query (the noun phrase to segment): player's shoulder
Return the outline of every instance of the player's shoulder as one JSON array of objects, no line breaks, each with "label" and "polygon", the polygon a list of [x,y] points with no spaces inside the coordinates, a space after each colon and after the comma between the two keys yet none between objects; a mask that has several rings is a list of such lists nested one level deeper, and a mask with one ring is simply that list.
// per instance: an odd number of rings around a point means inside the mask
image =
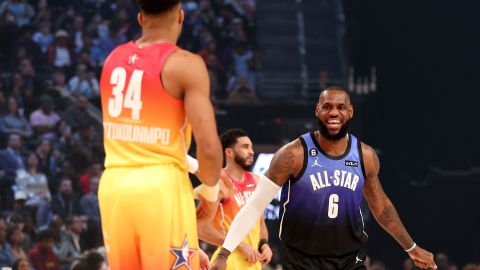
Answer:
[{"label": "player's shoulder", "polygon": [[283,152],[288,152],[294,155],[299,155],[301,154],[303,156],[304,147],[300,138],[294,139],[296,140],[291,141],[283,146],[280,150],[285,151]]},{"label": "player's shoulder", "polygon": [[371,157],[372,155],[376,155],[376,152],[374,148],[367,144],[363,142],[360,142],[361,148],[362,153],[364,158],[367,157]]},{"label": "player's shoulder", "polygon": [[175,64],[170,66],[175,67],[182,67],[181,70],[192,70],[183,68],[185,64],[186,65],[190,66],[189,67],[197,65],[204,65],[204,62],[202,58],[198,55],[181,48],[178,48],[169,58],[166,63]]},{"label": "player's shoulder", "polygon": [[379,172],[378,171],[380,167],[379,159],[377,153],[375,149],[369,145],[363,142],[361,142],[361,149],[365,167],[368,175],[370,171],[377,172]]}]

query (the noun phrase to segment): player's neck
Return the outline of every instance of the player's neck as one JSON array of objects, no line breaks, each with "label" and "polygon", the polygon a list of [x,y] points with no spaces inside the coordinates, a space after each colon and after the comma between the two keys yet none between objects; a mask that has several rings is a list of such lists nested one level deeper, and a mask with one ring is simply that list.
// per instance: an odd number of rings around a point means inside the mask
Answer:
[{"label": "player's neck", "polygon": [[176,44],[178,35],[175,31],[169,28],[164,28],[152,27],[144,26],[143,29],[142,35],[139,39],[135,41],[136,44],[140,46],[146,46],[151,45],[157,43],[165,42],[173,44]]},{"label": "player's neck", "polygon": [[242,182],[245,180],[244,175],[245,170],[236,164],[227,164],[227,165],[224,169],[228,177],[235,181]]},{"label": "player's neck", "polygon": [[326,154],[333,156],[339,156],[344,154],[346,150],[348,143],[349,137],[348,133],[342,138],[338,140],[332,140],[328,139],[321,135],[321,133],[317,131],[315,134],[316,139],[319,145]]}]

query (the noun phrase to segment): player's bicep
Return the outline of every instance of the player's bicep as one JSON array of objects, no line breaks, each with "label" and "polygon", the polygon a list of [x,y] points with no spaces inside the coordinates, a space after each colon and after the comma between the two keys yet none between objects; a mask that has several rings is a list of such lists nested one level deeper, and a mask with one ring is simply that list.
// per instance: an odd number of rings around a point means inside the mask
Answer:
[{"label": "player's bicep", "polygon": [[364,154],[364,160],[366,175],[366,179],[363,190],[366,199],[369,204],[384,200],[386,196],[384,191],[381,185],[378,174],[380,169],[380,164],[378,156],[373,148],[365,144],[362,144],[362,151]]},{"label": "player's bicep", "polygon": [[297,175],[300,171],[303,165],[303,147],[299,139],[298,139],[284,146],[276,152],[265,175],[269,179],[279,186],[281,186],[291,178]]},{"label": "player's bicep", "polygon": [[213,108],[210,98],[210,87],[208,73],[203,60],[197,56],[190,56],[193,58],[188,63],[187,70],[182,80],[184,83],[184,103],[186,116],[190,123],[197,143],[207,142],[212,137],[211,134],[217,134],[215,119]]}]

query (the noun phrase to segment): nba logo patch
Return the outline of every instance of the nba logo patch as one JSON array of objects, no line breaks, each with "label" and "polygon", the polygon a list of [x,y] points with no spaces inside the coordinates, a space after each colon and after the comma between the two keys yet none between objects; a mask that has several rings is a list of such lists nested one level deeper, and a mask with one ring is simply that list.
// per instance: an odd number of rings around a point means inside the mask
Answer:
[{"label": "nba logo patch", "polygon": [[312,148],[309,150],[309,154],[314,157],[318,155],[318,150],[316,148]]}]

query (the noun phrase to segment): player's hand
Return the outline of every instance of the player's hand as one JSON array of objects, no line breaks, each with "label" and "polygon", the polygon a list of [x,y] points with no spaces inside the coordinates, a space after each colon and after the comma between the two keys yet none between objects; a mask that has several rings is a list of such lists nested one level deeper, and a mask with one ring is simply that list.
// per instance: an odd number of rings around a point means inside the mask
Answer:
[{"label": "player's hand", "polygon": [[271,260],[273,254],[271,249],[269,245],[265,243],[261,247],[261,254],[260,260],[262,263],[263,264],[268,264]]},{"label": "player's hand", "polygon": [[201,249],[199,247],[198,252],[199,250],[200,266],[200,270],[208,270],[209,266],[210,266],[209,261],[208,255]]},{"label": "player's hand", "polygon": [[242,254],[246,257],[247,262],[253,264],[260,260],[260,254],[256,249],[251,246],[247,244],[242,242],[238,247],[238,248]]},{"label": "player's hand", "polygon": [[422,269],[429,269],[427,268],[437,269],[437,266],[434,261],[434,257],[433,254],[425,250],[418,246],[417,246],[410,252],[408,254],[413,261],[416,266]]},{"label": "player's hand", "polygon": [[221,256],[217,256],[215,260],[209,269],[210,270],[225,270],[227,266],[226,261],[227,259],[225,257]]}]

